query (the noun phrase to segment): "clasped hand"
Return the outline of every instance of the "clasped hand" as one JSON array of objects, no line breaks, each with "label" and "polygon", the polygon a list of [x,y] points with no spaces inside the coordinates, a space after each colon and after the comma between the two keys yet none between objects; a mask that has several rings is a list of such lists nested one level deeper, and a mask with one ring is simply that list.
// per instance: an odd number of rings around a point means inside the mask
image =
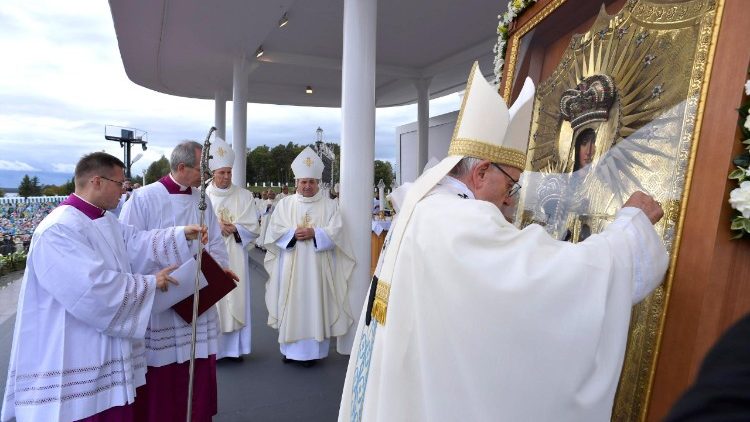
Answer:
[{"label": "clasped hand", "polygon": [[299,228],[295,230],[294,236],[297,240],[301,241],[308,240],[314,238],[315,234],[315,232],[313,228]]},{"label": "clasped hand", "polygon": [[233,233],[237,232],[237,227],[233,224],[222,221],[220,222],[222,235],[225,237],[232,235],[233,235]]}]

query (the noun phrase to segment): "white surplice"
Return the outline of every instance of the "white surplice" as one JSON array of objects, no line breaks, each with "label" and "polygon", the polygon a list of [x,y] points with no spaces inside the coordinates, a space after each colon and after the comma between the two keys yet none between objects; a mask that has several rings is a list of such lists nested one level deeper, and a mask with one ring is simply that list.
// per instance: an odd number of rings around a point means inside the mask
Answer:
[{"label": "white surplice", "polygon": [[[120,220],[139,229],[150,229],[199,224],[200,220],[198,205],[200,197],[198,189],[192,189],[192,194],[170,194],[162,183],[156,182],[133,191],[131,198],[126,203],[120,215]],[[181,363],[190,360],[192,328],[172,308],[160,313],[152,313],[145,338],[147,366],[159,367],[174,363]],[[211,307],[197,318],[196,358],[206,358],[217,353],[218,319],[216,308]],[[222,268],[228,268],[228,257],[217,219],[211,208],[210,201],[207,197],[207,207],[204,224],[208,227],[209,241],[204,247]],[[131,259],[134,270],[141,272],[151,272],[156,268],[153,264],[134,255]],[[193,252],[197,254],[197,242],[193,242]]]},{"label": "white surplice", "polygon": [[219,348],[217,358],[230,357],[237,357],[251,353],[251,291],[248,249],[258,235],[259,229],[255,204],[249,191],[233,185],[226,189],[221,189],[210,183],[206,191],[211,200],[215,214],[222,220],[235,225],[239,238],[239,244],[233,234],[223,238],[229,257],[230,268],[239,278],[238,286],[217,303],[220,329]]},{"label": "white surplice", "polygon": [[[328,352],[328,338],[345,335],[352,321],[347,294],[348,281],[354,265],[353,255],[343,228],[337,202],[323,196],[320,190],[315,196],[306,198],[299,194],[287,196],[279,202],[270,218],[264,244],[268,251],[263,264],[270,276],[266,286],[266,304],[269,312],[268,325],[278,330],[281,351],[287,358],[297,360],[309,360],[324,358]],[[315,229],[315,240],[297,241],[289,248],[295,230],[300,227],[310,227]]]},{"label": "white surplice", "polygon": [[615,220],[603,231],[578,244],[555,241],[537,224],[520,230],[508,223],[494,204],[476,199],[460,181],[447,177],[417,204],[407,225],[397,257],[390,289],[385,326],[373,319],[369,326],[364,324],[366,306],[362,313],[347,373],[339,415],[339,421],[608,421],[624,357],[631,308],[661,282],[669,261],[664,246],[646,216],[636,208],[621,209]]},{"label": "white surplice", "polygon": [[[145,383],[146,368],[143,341],[156,289],[155,276],[134,274],[129,262],[129,253],[137,253],[143,262],[154,263],[159,270],[176,263],[193,259],[182,229],[143,232],[121,224],[110,211],[93,220],[72,206],[62,205],[51,212],[39,225],[33,235],[20,295],[1,420],[35,421],[76,420],[91,416],[112,407],[133,403],[136,388]],[[152,244],[164,245],[166,249],[151,249]]]}]

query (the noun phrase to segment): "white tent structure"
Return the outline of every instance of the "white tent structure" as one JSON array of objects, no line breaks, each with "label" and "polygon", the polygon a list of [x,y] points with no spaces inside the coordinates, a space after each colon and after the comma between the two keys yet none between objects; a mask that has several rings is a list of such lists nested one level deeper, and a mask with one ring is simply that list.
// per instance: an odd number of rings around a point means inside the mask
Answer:
[{"label": "white tent structure", "polygon": [[[245,186],[247,102],[285,105],[342,107],[341,151],[341,208],[345,225],[352,240],[357,261],[350,287],[350,302],[356,318],[364,300],[370,277],[370,220],[374,154],[375,108],[418,103],[419,140],[418,169],[427,162],[427,136],[429,99],[463,90],[472,61],[478,60],[487,77],[491,75],[498,14],[504,13],[504,2],[481,0],[308,0],[222,0],[209,2],[196,0],[109,0],[124,69],[132,81],[147,88],[172,95],[215,100],[215,122],[219,135],[231,142],[236,153],[233,183]],[[231,137],[225,136],[227,100],[232,100],[233,133]]]}]

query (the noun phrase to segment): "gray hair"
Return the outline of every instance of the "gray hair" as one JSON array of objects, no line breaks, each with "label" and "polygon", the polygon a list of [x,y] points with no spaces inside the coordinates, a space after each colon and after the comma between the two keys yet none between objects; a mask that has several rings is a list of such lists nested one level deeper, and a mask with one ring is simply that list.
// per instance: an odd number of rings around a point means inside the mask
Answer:
[{"label": "gray hair", "polygon": [[175,147],[170,156],[170,169],[174,172],[178,171],[178,166],[181,162],[190,167],[196,167],[195,149],[202,150],[202,145],[194,141],[183,141]]},{"label": "gray hair", "polygon": [[483,160],[478,158],[472,157],[464,157],[451,169],[448,175],[457,179],[459,179],[469,174],[474,166],[478,165]]}]

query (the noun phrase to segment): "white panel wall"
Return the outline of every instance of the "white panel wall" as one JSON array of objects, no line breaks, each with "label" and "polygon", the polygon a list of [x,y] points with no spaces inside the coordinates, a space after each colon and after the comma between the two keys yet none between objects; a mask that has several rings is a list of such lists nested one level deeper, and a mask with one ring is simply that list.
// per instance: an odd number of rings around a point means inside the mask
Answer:
[{"label": "white panel wall", "polygon": [[[397,178],[399,185],[408,182],[412,182],[421,174],[422,169],[418,168],[418,125],[416,121],[396,128],[397,172]],[[448,113],[430,118],[429,123],[428,159],[434,157],[440,160],[446,157],[459,111]]]}]

